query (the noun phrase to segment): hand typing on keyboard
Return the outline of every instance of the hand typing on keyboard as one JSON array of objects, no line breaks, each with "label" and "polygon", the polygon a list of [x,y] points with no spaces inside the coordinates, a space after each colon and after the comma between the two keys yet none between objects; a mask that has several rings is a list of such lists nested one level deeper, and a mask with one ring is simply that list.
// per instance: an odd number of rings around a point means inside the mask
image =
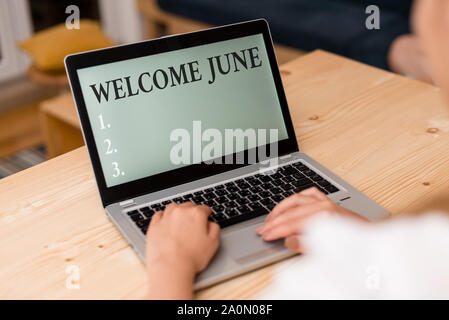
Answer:
[{"label": "hand typing on keyboard", "polygon": [[191,202],[180,204],[171,203],[162,211],[158,211],[153,215],[147,234],[147,248],[146,257],[149,274],[150,299],[165,299],[169,297],[173,299],[192,299],[193,284],[196,274],[204,269],[208,264],[218,248],[219,242],[220,228],[218,224],[208,220],[211,209],[204,205],[196,205]]},{"label": "hand typing on keyboard", "polygon": [[319,215],[341,215],[364,220],[362,217],[338,205],[329,199],[326,195],[316,188],[311,188],[295,194],[285,199],[275,206],[272,211],[267,217],[264,225],[255,230],[264,240],[269,241],[285,238],[285,244],[289,249],[301,253],[305,250],[301,246],[301,236],[305,223],[312,217]]}]

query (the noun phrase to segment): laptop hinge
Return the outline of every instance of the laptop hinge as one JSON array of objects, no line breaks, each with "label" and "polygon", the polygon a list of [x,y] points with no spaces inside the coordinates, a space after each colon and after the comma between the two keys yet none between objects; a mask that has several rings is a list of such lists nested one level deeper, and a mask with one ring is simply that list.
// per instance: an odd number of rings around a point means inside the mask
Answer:
[{"label": "laptop hinge", "polygon": [[123,201],[119,203],[120,206],[124,208],[132,206],[136,204],[134,200],[135,199],[128,199],[130,200]]}]

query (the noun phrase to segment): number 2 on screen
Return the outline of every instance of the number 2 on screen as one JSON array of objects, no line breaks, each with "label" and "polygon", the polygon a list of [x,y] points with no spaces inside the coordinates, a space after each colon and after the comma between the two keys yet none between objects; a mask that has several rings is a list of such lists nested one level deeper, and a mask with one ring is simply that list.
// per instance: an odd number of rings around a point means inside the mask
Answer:
[{"label": "number 2 on screen", "polygon": [[105,138],[104,143],[107,144],[106,154],[109,155],[107,154],[111,154],[115,151],[112,148],[112,143],[110,139],[106,139]]}]

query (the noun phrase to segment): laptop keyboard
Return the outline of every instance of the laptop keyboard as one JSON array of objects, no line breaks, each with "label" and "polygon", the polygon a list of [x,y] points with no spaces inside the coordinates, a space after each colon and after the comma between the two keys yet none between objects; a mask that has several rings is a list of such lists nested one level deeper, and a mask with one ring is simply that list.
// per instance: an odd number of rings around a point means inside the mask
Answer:
[{"label": "laptop keyboard", "polygon": [[307,166],[300,162],[280,167],[271,175],[257,174],[191,193],[127,212],[128,215],[142,232],[146,235],[151,218],[157,211],[164,210],[167,205],[173,202],[180,204],[189,201],[198,204],[208,205],[213,210],[209,220],[216,222],[223,228],[254,218],[267,214],[273,209],[275,205],[287,197],[293,194],[315,186],[327,195],[339,191],[339,189]]}]

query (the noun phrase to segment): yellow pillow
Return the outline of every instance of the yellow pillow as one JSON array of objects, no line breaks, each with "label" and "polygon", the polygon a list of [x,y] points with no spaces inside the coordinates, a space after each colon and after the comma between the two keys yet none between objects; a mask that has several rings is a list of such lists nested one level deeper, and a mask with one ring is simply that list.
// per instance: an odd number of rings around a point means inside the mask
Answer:
[{"label": "yellow pillow", "polygon": [[19,43],[19,46],[30,55],[35,66],[42,71],[61,71],[65,68],[63,61],[65,56],[69,54],[107,47],[114,45],[104,34],[101,30],[98,22],[90,20],[80,20],[80,29],[67,29],[64,23],[47,29],[42,31],[38,32],[26,41]]}]

